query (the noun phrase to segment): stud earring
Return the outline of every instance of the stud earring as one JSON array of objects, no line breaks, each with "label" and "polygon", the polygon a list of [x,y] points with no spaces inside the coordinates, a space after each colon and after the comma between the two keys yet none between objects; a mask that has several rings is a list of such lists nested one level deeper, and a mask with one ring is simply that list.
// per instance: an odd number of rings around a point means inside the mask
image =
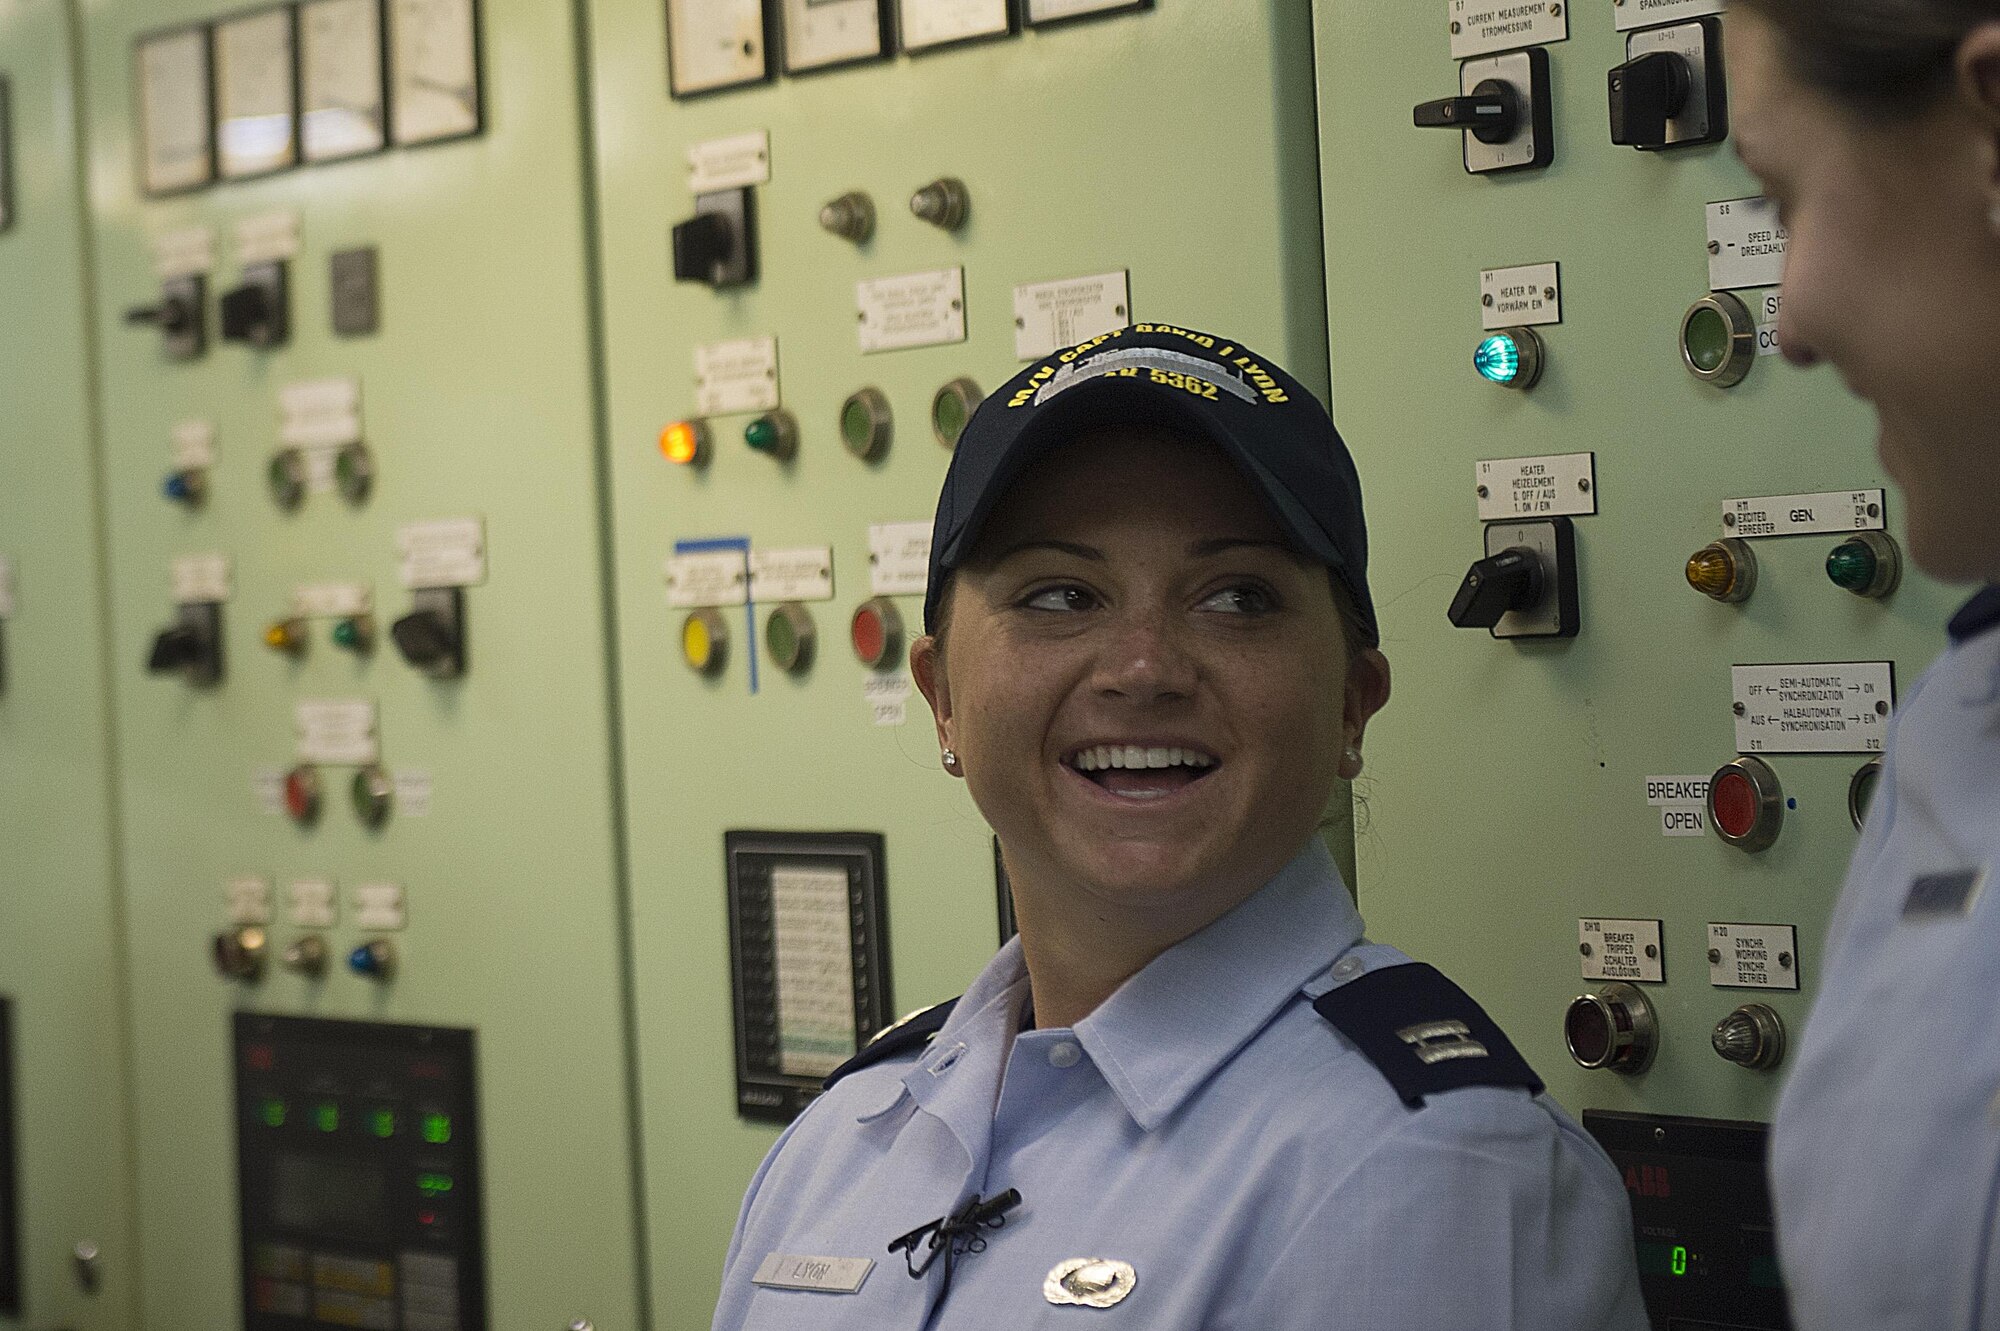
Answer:
[{"label": "stud earring", "polygon": [[955,771],[958,766],[958,757],[953,749],[947,747],[941,751],[941,761],[944,768],[949,771]]},{"label": "stud earring", "polygon": [[1363,765],[1364,761],[1361,753],[1357,747],[1350,745],[1345,748],[1344,755],[1345,760],[1353,766],[1356,775],[1358,775]]}]

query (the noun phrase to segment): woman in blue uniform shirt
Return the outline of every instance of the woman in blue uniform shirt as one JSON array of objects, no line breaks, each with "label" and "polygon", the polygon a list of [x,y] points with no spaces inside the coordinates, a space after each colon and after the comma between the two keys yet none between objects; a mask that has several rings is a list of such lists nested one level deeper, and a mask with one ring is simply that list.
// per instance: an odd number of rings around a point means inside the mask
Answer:
[{"label": "woman in blue uniform shirt", "polygon": [[1350,896],[1315,831],[1337,780],[1360,772],[1363,729],[1390,691],[1365,577],[1366,543],[1354,466],[1323,408],[1287,374],[1238,345],[1200,333],[1141,324],[1033,365],[979,408],[959,441],[939,503],[916,680],[934,710],[943,770],[963,781],[1000,841],[1021,930],[957,1000],[894,1029],[853,1060],[782,1137],[752,1181],[726,1265],[717,1329],[1130,1327],[1137,1331],[1283,1331],[1287,1329],[1633,1331],[1644,1326],[1620,1178],[1473,1002],[1435,972],[1365,938]]},{"label": "woman in blue uniform shirt", "polygon": [[[1825,947],[1820,991],[1777,1112],[1772,1161],[1782,1259],[1797,1323],[1805,1331],[1957,1331],[2000,1328],[2000,1023],[2000,589],[1989,585],[1952,620],[1948,650],[1904,700],[1892,723],[1884,772]],[[2000,584],[2000,73],[2000,0],[1732,0],[1729,40],[1738,151],[1778,203],[1789,232],[1779,341],[1794,363],[1828,362],[1877,410],[1881,461],[1901,490],[1913,559],[1946,581]]]}]

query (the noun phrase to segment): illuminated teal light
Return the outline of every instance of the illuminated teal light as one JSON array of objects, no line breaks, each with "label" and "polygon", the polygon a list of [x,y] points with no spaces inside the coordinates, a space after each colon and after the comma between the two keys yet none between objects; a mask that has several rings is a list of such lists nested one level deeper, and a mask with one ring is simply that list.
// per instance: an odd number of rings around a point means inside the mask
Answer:
[{"label": "illuminated teal light", "polygon": [[1476,371],[1488,381],[1502,385],[1511,384],[1519,376],[1521,359],[1519,349],[1513,338],[1505,334],[1493,334],[1483,339],[1476,349],[1473,360]]}]

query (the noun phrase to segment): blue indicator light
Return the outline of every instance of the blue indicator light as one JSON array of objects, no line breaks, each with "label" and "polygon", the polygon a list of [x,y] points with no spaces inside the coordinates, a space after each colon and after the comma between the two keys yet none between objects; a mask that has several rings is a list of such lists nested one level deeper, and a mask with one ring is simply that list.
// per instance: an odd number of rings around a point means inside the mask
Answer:
[{"label": "blue indicator light", "polygon": [[1494,334],[1483,339],[1475,351],[1473,363],[1481,377],[1496,384],[1511,385],[1519,375],[1521,358],[1519,349],[1514,339],[1506,334]]}]

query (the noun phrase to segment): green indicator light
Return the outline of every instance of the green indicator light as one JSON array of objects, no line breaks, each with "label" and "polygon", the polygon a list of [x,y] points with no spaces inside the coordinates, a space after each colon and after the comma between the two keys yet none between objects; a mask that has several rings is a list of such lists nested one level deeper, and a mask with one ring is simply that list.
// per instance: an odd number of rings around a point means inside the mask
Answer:
[{"label": "green indicator light", "polygon": [[287,1118],[287,1108],[282,1100],[273,1098],[264,1100],[261,1105],[261,1118],[265,1125],[272,1128],[280,1128],[284,1126]]},{"label": "green indicator light", "polygon": [[764,416],[752,421],[745,429],[744,438],[749,447],[758,451],[770,451],[778,444],[780,432],[775,422],[769,416]]},{"label": "green indicator light", "polygon": [[438,1145],[449,1143],[452,1135],[452,1123],[449,1115],[434,1112],[425,1115],[422,1124],[422,1135],[425,1142]]},{"label": "green indicator light", "polygon": [[1834,584],[1846,590],[1858,592],[1868,588],[1876,579],[1878,564],[1875,553],[1860,541],[1848,541],[1836,547],[1829,555],[1826,562],[1827,575]]},{"label": "green indicator light", "polygon": [[353,619],[349,618],[338,621],[332,631],[333,642],[343,647],[352,647],[358,644],[359,636],[358,629]]},{"label": "green indicator light", "polygon": [[943,439],[955,440],[962,432],[966,423],[965,405],[957,393],[946,392],[939,395],[934,406],[933,418],[936,431]]},{"label": "green indicator light", "polygon": [[370,1119],[370,1129],[376,1137],[386,1139],[392,1137],[396,1129],[396,1119],[392,1110],[380,1109],[372,1112]]},{"label": "green indicator light", "polygon": [[1729,356],[1733,340],[1729,324],[1721,312],[1705,306],[1695,311],[1688,319],[1683,329],[1683,342],[1690,364],[1705,374],[1718,370]]},{"label": "green indicator light", "polygon": [[794,660],[798,649],[797,636],[789,616],[782,613],[773,613],[767,622],[767,646],[772,656],[782,663]]},{"label": "green indicator light", "polygon": [[1520,372],[1520,351],[1513,338],[1504,334],[1496,334],[1483,339],[1475,350],[1473,361],[1476,371],[1489,382],[1504,385],[1512,384]]},{"label": "green indicator light", "polygon": [[1686,1276],[1689,1266],[1689,1255],[1687,1247],[1677,1245],[1672,1248],[1670,1256],[1670,1270],[1674,1276]]},{"label": "green indicator light", "polygon": [[434,1197],[450,1192],[453,1187],[453,1179],[449,1174],[437,1173],[420,1173],[417,1182],[418,1190],[424,1197]]},{"label": "green indicator light", "polygon": [[322,1103],[316,1107],[313,1120],[320,1131],[330,1133],[337,1131],[340,1121],[339,1107],[331,1103]]},{"label": "green indicator light", "polygon": [[842,412],[841,427],[844,439],[851,450],[860,451],[869,447],[872,442],[874,431],[874,418],[867,405],[857,398],[849,401]]}]

